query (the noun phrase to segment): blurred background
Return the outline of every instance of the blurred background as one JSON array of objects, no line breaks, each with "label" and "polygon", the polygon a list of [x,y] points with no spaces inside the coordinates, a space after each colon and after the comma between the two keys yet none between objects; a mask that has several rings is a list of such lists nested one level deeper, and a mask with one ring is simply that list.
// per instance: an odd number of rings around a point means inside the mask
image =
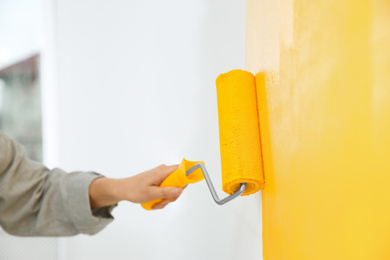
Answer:
[{"label": "blurred background", "polygon": [[[92,170],[110,177],[122,177],[131,176],[161,164],[178,164],[183,157],[190,160],[204,160],[219,194],[222,198],[218,127],[215,80],[218,75],[233,69],[245,69],[245,1],[231,0],[152,1],[32,0],[0,0],[0,128],[26,146],[28,155],[51,168],[59,167],[67,171],[80,170]],[[260,194],[239,198],[223,206],[214,204],[205,181],[189,186],[177,202],[160,211],[146,212],[139,205],[123,202],[112,212],[116,220],[96,236],[80,235],[68,238],[17,238],[0,231],[0,259],[56,259],[60,260],[81,259],[262,259]]]}]

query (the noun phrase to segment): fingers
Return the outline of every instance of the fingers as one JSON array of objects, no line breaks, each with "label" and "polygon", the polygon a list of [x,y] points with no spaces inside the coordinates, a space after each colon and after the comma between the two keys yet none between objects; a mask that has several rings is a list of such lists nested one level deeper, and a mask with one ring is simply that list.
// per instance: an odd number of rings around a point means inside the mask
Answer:
[{"label": "fingers", "polygon": [[165,199],[159,203],[154,205],[152,208],[152,210],[162,209],[170,203],[176,201],[178,197],[177,197],[173,199]]},{"label": "fingers", "polygon": [[176,200],[180,195],[182,193],[182,189],[181,188],[171,187],[152,187],[150,191],[151,200],[160,199],[172,199]]},{"label": "fingers", "polygon": [[179,188],[171,187],[158,187],[159,191],[158,191],[161,197],[159,198],[164,198],[160,203],[156,204],[152,207],[153,210],[160,209],[162,209],[170,203],[175,201],[178,199],[182,192],[184,188],[186,188],[187,184],[183,189]]},{"label": "fingers", "polygon": [[158,197],[156,198],[162,198],[163,200],[159,203],[155,205],[154,205],[152,209],[161,209],[163,208],[170,203],[176,201],[181,194],[182,193],[182,189],[181,188],[169,187],[159,187],[154,190],[155,194],[154,195]]}]

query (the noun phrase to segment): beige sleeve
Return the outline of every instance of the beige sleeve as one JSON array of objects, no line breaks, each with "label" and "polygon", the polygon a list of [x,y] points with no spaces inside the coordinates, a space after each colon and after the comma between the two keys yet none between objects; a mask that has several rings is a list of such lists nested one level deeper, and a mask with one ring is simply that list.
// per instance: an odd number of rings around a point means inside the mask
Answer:
[{"label": "beige sleeve", "polygon": [[67,173],[59,169],[50,170],[41,164],[28,159],[24,155],[24,148],[5,134],[0,131],[0,225],[8,233],[21,236],[69,236],[81,233],[93,235],[103,229],[113,218],[110,213],[114,206],[99,209],[91,213],[88,191],[90,183],[102,175],[92,172],[75,172]]}]

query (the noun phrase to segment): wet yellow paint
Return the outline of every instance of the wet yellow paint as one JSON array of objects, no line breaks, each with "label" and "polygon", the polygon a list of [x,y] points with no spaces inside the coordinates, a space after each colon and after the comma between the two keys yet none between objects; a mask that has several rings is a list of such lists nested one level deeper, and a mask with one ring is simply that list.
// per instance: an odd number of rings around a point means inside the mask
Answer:
[{"label": "wet yellow paint", "polygon": [[259,106],[265,182],[263,193],[263,240],[264,260],[356,260],[365,259],[390,260],[390,56],[390,2],[383,0],[365,0],[353,1],[317,0],[309,1],[297,0],[265,1],[247,0],[247,69],[255,74]]}]

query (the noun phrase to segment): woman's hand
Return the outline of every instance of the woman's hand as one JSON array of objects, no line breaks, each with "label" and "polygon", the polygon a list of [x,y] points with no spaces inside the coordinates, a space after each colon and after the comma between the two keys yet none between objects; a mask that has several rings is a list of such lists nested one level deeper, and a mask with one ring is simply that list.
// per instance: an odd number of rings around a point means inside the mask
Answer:
[{"label": "woman's hand", "polygon": [[160,165],[158,167],[131,177],[120,179],[113,179],[104,177],[95,179],[90,185],[89,190],[90,203],[92,209],[98,208],[115,204],[122,200],[126,200],[135,203],[143,203],[158,199],[163,199],[159,204],[154,205],[152,209],[161,209],[171,202],[175,201],[179,197],[182,192],[182,188],[168,187],[159,187],[159,186],[167,176],[178,168],[178,165],[167,166],[165,165]]}]

